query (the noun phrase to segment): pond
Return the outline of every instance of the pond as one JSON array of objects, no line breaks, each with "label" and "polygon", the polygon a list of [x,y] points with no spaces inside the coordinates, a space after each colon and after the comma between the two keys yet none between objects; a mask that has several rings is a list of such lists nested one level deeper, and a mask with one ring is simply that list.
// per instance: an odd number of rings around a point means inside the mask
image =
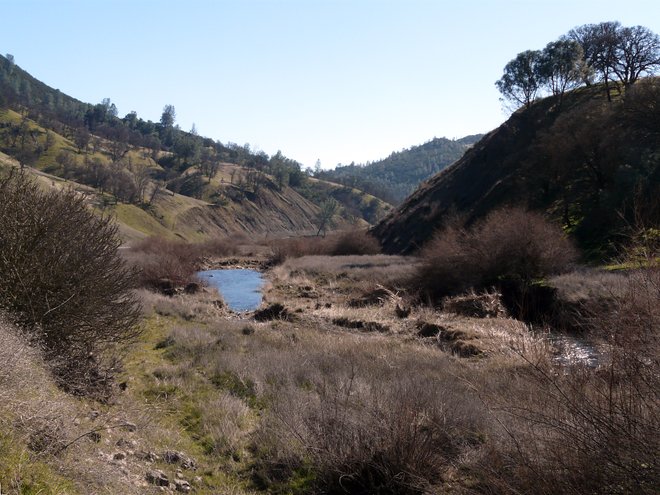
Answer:
[{"label": "pond", "polygon": [[252,311],[258,308],[262,301],[261,289],[264,283],[261,273],[255,270],[249,269],[223,269],[219,270],[211,270],[201,271],[197,273],[200,279],[210,286],[218,289],[228,307],[232,310],[238,312]]}]

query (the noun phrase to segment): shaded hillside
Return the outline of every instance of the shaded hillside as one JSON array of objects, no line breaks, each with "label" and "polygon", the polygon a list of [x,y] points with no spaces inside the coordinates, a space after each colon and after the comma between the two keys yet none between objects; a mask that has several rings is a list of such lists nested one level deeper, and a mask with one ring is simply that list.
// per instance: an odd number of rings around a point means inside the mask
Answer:
[{"label": "shaded hillside", "polygon": [[333,170],[318,172],[317,177],[361,189],[392,204],[399,204],[418,187],[420,183],[446,167],[461,157],[469,147],[475,143],[482,135],[474,135],[455,140],[444,138],[435,138],[429,142],[393,153],[385,159],[364,165],[354,165],[338,166]]},{"label": "shaded hillside", "polygon": [[145,121],[132,112],[120,119],[116,106],[107,98],[95,105],[80,102],[35,79],[9,59],[0,56],[0,152],[15,160],[13,166],[31,169],[44,177],[51,177],[53,185],[63,180],[86,193],[98,208],[114,212],[121,224],[124,237],[130,240],[148,235],[178,236],[189,240],[241,232],[249,234],[284,235],[317,232],[324,205],[337,202],[327,226],[344,227],[378,222],[389,210],[391,205],[351,187],[328,184],[309,177],[298,163],[279,152],[271,157],[246,145],[226,144],[185,131],[174,125],[175,114],[172,106],[166,105],[160,122]]},{"label": "shaded hillside", "polygon": [[373,230],[389,253],[409,253],[421,247],[446,220],[457,215],[468,225],[499,206],[518,205],[545,212],[562,224],[564,228],[592,258],[610,255],[631,225],[657,226],[659,217],[660,177],[660,79],[647,79],[636,84],[610,102],[600,87],[581,88],[565,95],[560,108],[557,98],[547,98],[513,114],[508,121],[475,144],[459,161],[430,179]]}]

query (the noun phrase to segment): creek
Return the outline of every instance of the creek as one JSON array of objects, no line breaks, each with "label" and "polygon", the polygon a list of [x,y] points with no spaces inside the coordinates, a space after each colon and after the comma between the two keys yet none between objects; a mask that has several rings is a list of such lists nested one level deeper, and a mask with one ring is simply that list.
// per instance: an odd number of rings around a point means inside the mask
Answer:
[{"label": "creek", "polygon": [[603,362],[603,356],[601,351],[593,344],[583,339],[566,335],[555,334],[548,337],[552,343],[556,353],[555,356],[556,361],[563,365],[568,365],[581,364],[591,368],[596,367]]},{"label": "creek", "polygon": [[219,270],[208,270],[197,272],[198,277],[208,285],[217,289],[221,295],[228,307],[235,312],[243,312],[252,311],[258,308],[262,301],[262,295],[261,291],[264,281],[261,273],[252,269],[223,269]]}]

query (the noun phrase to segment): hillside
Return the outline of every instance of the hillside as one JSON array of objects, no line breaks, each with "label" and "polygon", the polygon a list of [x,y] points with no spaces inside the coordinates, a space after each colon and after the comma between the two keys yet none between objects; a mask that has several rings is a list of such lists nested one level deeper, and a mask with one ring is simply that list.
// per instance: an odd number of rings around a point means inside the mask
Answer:
[{"label": "hillside", "polygon": [[472,135],[456,140],[452,140],[445,138],[435,138],[421,145],[416,146],[393,153],[385,159],[363,165],[352,164],[344,166],[338,166],[333,170],[323,171],[316,175],[321,178],[361,189],[392,204],[399,204],[418,187],[420,183],[432,176],[460,158],[470,146],[474,144],[483,135]]},{"label": "hillside", "polygon": [[160,122],[143,121],[133,111],[121,119],[109,98],[96,105],[80,102],[40,82],[9,60],[0,56],[0,150],[13,166],[26,168],[45,178],[44,183],[52,186],[63,182],[85,192],[92,204],[99,209],[116,215],[124,239],[130,241],[151,235],[182,238],[191,241],[237,233],[271,236],[317,233],[325,205],[332,205],[328,227],[344,228],[375,223],[389,211],[390,205],[359,190],[310,178],[302,169],[300,164],[278,153],[270,157],[264,153],[252,151],[248,145],[223,144],[181,129],[174,124],[174,108],[166,105]]},{"label": "hillside", "polygon": [[604,90],[598,86],[582,88],[565,95],[561,104],[557,98],[546,98],[514,113],[508,121],[482,138],[457,162],[429,180],[373,230],[388,253],[410,253],[421,247],[449,219],[458,216],[468,225],[496,208],[505,205],[519,205],[544,212],[559,222],[591,259],[598,259],[611,255],[633,225],[657,226],[659,218],[660,172],[658,157],[660,138],[659,113],[660,79],[646,79],[608,101]]}]

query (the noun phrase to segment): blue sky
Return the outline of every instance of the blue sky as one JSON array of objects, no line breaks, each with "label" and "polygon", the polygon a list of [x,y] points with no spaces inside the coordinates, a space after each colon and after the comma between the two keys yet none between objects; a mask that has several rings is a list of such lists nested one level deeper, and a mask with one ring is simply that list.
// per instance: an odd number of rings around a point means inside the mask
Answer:
[{"label": "blue sky", "polygon": [[311,167],[320,158],[323,167],[377,160],[399,150],[439,137],[455,138],[491,130],[507,119],[494,86],[507,62],[526,49],[539,49],[577,25],[617,19],[625,25],[643,25],[660,34],[660,3],[656,0],[526,0],[379,0],[171,0],[1,0],[0,53],[14,55],[17,64],[42,81],[82,101],[97,103],[107,97],[118,106],[120,117],[133,110],[144,119],[158,121],[165,104],[175,105],[179,126],[188,131],[194,122],[200,134],[224,142],[246,143],[271,155],[278,151]]}]

